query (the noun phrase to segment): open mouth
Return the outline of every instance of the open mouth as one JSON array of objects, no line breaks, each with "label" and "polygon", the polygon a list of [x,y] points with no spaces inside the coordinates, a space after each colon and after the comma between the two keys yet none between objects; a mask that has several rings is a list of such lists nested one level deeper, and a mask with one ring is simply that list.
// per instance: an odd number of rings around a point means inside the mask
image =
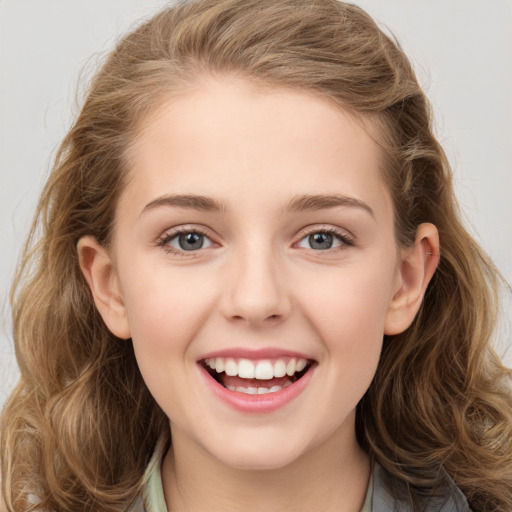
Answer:
[{"label": "open mouth", "polygon": [[213,379],[228,390],[251,395],[257,395],[277,392],[291,385],[300,379],[311,369],[315,362],[304,358],[290,357],[272,360],[268,359],[256,361],[242,358],[213,357],[199,361]]}]

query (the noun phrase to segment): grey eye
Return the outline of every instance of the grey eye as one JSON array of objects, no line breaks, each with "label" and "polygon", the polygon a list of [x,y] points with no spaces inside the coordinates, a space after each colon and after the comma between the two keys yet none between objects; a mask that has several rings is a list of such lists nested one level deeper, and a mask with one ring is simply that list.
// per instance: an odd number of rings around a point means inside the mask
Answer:
[{"label": "grey eye", "polygon": [[172,247],[184,251],[194,251],[211,246],[211,241],[204,235],[200,233],[196,232],[188,232],[186,233],[181,233],[173,237],[169,244]]},{"label": "grey eye", "polygon": [[332,248],[341,246],[342,242],[339,237],[331,233],[323,231],[319,231],[308,235],[301,240],[298,245],[300,247],[307,248],[315,250],[327,250]]}]

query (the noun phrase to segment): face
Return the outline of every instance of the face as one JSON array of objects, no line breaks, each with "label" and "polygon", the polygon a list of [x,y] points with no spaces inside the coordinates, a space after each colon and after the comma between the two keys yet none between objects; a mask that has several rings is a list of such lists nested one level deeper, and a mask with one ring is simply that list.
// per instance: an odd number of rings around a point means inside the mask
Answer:
[{"label": "face", "polygon": [[394,234],[392,200],[380,173],[381,159],[378,148],[359,122],[323,99],[305,92],[284,90],[263,91],[242,80],[210,80],[183,97],[170,99],[145,120],[131,152],[129,179],[118,204],[110,258],[114,268],[111,282],[118,296],[118,323],[104,316],[119,336],[131,336],[140,370],[149,389],[170,420],[174,442],[187,443],[233,468],[280,468],[338,438],[355,445],[354,410],[374,376],[394,301],[404,283]]}]

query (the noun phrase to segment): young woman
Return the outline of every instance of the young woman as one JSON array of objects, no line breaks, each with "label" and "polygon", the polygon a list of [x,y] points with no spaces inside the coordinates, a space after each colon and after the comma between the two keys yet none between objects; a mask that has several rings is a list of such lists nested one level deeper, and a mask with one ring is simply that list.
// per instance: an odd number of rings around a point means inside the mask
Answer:
[{"label": "young woman", "polygon": [[333,0],[209,0],[182,3],[165,10],[124,38],[95,77],[80,114],[62,145],[45,189],[13,292],[14,333],[21,378],[2,415],[2,494],[5,510],[199,511],[258,510],[386,511],[504,511],[512,508],[512,403],[509,373],[490,346],[496,308],[497,270],[460,224],[446,157],[432,133],[429,107],[404,54],[361,9]]}]

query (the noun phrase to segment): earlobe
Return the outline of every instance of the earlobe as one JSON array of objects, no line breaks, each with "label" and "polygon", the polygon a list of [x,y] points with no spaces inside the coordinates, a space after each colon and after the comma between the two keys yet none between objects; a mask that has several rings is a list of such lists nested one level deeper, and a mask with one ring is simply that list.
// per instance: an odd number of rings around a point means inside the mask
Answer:
[{"label": "earlobe", "polygon": [[77,245],[80,267],[85,279],[91,290],[95,304],[109,330],[117,337],[127,339],[131,336],[126,310],[122,297],[116,272],[110,256],[105,248],[92,236],[85,236],[80,239]]},{"label": "earlobe", "polygon": [[418,227],[414,246],[403,249],[398,279],[398,288],[392,299],[387,313],[385,325],[385,334],[390,335],[398,334],[406,330],[411,324],[420,308],[427,287],[436,270],[440,258],[439,249],[439,237],[437,229],[433,224],[425,223]]}]

